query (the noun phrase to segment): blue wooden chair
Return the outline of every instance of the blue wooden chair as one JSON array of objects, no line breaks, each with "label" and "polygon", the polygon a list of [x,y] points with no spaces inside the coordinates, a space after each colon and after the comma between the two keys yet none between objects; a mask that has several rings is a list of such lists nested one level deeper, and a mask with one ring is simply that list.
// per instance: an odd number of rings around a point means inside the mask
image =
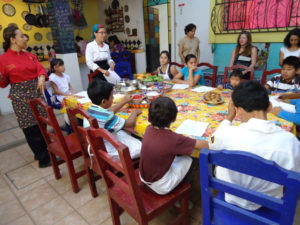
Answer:
[{"label": "blue wooden chair", "polygon": [[120,53],[112,52],[111,55],[112,60],[117,64],[120,60],[121,62],[121,57]]},{"label": "blue wooden chair", "polygon": [[[269,224],[284,225],[292,225],[296,208],[300,186],[300,173],[286,170],[277,165],[274,161],[266,160],[253,154],[240,151],[229,151],[225,150],[219,151],[213,151],[204,148],[200,152],[199,156],[202,205],[203,225],[217,224],[228,225],[265,225]],[[216,178],[213,174],[213,166],[220,166],[235,171],[282,185],[285,191],[283,198],[280,199],[263,194]],[[224,199],[224,192],[228,193],[253,202],[263,206],[257,210],[250,211],[228,203]],[[213,191],[214,189],[219,191],[218,195],[214,198]]]},{"label": "blue wooden chair", "polygon": [[133,78],[133,76],[131,68],[131,64],[129,62],[123,61],[119,61],[115,66],[115,72],[122,78],[127,75],[131,81]]}]

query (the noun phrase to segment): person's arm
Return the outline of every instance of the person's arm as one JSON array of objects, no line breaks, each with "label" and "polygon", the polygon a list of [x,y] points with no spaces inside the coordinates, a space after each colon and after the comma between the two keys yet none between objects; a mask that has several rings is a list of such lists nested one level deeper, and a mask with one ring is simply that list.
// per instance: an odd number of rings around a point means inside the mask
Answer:
[{"label": "person's arm", "polygon": [[182,80],[183,74],[180,72],[178,72],[176,76],[173,78],[173,82],[175,83],[182,84],[188,84],[188,81],[184,80]]},{"label": "person's arm", "polygon": [[296,113],[292,113],[282,110],[282,108],[280,107],[274,107],[271,112],[281,118],[294,123],[295,125],[300,126],[300,102],[299,99],[296,105]]},{"label": "person's arm", "polygon": [[298,93],[285,93],[280,95],[279,98],[282,99],[296,99],[300,98],[300,91],[296,92]]},{"label": "person's arm", "polygon": [[242,72],[249,72],[253,69],[254,69],[255,66],[257,61],[257,49],[256,47],[252,47],[251,54],[251,63],[249,67],[244,71]]},{"label": "person's arm", "polygon": [[131,101],[132,101],[133,97],[129,96],[131,95],[126,95],[122,101],[117,104],[114,105],[109,108],[109,110],[115,112],[113,113],[117,113],[123,106]]},{"label": "person's arm", "polygon": [[115,62],[111,59],[111,55],[109,50],[109,46],[107,52],[108,50],[108,56],[107,61],[110,66],[110,69],[113,71],[115,68]]},{"label": "person's arm", "polygon": [[198,82],[201,77],[201,76],[202,75],[198,74],[194,76],[193,75],[193,70],[194,70],[198,67],[191,67],[193,68],[189,68],[189,73],[188,80],[189,88],[191,88],[195,86]]},{"label": "person's arm", "polygon": [[181,59],[181,60],[184,64],[185,60],[183,54],[183,46],[181,42],[178,44],[179,48],[179,55]]},{"label": "person's arm", "polygon": [[281,50],[280,52],[279,60],[279,64],[281,67],[283,62],[284,56],[284,54]]},{"label": "person's arm", "polygon": [[[90,70],[95,71],[99,68],[102,69],[95,63],[94,63],[93,59],[93,55],[92,42],[88,44],[86,48],[85,59],[86,57],[86,64]],[[101,70],[100,72],[102,72]]]},{"label": "person's arm", "polygon": [[54,94],[59,95],[65,96],[69,96],[70,94],[65,93],[59,90],[56,84],[52,81],[50,81],[52,89],[53,89]]},{"label": "person's arm", "polygon": [[9,78],[8,80],[7,76],[5,76],[4,70],[1,64],[0,65],[0,87],[3,88],[7,87],[9,83]]},{"label": "person's arm", "polygon": [[135,126],[138,115],[142,114],[141,113],[141,110],[139,109],[135,109],[131,114],[128,119],[127,119],[125,123],[124,128],[134,128]]},{"label": "person's arm", "polygon": [[235,54],[236,48],[234,48],[232,52],[230,61],[229,66],[230,67],[232,67],[236,56]]},{"label": "person's arm", "polygon": [[170,70],[170,72],[173,76],[173,80],[174,78],[178,73],[178,70],[177,70],[175,65],[171,65]]},{"label": "person's arm", "polygon": [[197,64],[199,64],[200,60],[200,48],[198,44],[197,51]]},{"label": "person's arm", "polygon": [[198,149],[202,150],[200,149],[204,148],[209,148],[209,146],[208,141],[198,140],[196,140],[195,148]]},{"label": "person's arm", "polygon": [[76,93],[74,89],[72,87],[70,83],[69,84],[69,89],[72,94],[75,94]]},{"label": "person's arm", "polygon": [[40,63],[37,58],[34,54],[31,54],[33,60],[36,66],[37,70],[38,81],[37,86],[37,90],[40,90],[41,93],[44,93],[45,87],[45,80],[48,79],[47,73],[43,66]]},{"label": "person's arm", "polygon": [[236,115],[236,112],[235,107],[231,98],[228,105],[228,113],[226,119],[231,122],[232,122]]}]

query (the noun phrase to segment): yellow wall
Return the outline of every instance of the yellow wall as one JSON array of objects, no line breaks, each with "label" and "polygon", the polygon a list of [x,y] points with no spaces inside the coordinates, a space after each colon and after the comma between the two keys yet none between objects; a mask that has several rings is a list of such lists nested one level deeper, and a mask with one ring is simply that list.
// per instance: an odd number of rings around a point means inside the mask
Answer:
[{"label": "yellow wall", "polygon": [[[257,42],[255,43],[262,42],[283,42],[284,37],[285,37],[288,32],[286,31],[282,32],[278,32],[258,33],[252,33],[252,42]],[[236,43],[238,35],[239,34],[221,34],[215,35],[210,26],[209,35],[209,39],[210,43]],[[211,0],[210,5],[211,3],[210,11],[212,12],[215,2],[215,0]]]},{"label": "yellow wall", "polygon": [[[92,26],[95,24],[101,24],[105,25],[104,22],[105,21],[98,21],[100,20],[99,17],[98,0],[85,0],[84,3],[84,7],[83,12],[88,25],[88,27],[83,29],[79,31],[79,29],[74,29],[74,37],[76,37],[78,35],[82,37],[83,37],[84,40],[89,41],[91,40]],[[71,8],[73,8],[72,4],[70,4]]]},{"label": "yellow wall", "polygon": [[[2,29],[0,32],[0,44],[2,48],[3,38],[3,32],[4,28],[6,28],[8,24],[12,23],[16,23],[21,30],[25,33],[29,35],[29,45],[33,45],[38,44],[38,45],[46,43],[52,43],[52,41],[49,41],[46,37],[47,32],[51,32],[50,28],[39,28],[32,26],[32,29],[29,31],[25,31],[23,30],[23,26],[26,22],[21,15],[23,11],[28,11],[28,5],[20,0],[16,0],[16,1],[9,2],[14,6],[16,10],[16,14],[12,17],[7,16],[3,13],[2,8],[2,7],[5,3],[4,1],[0,1],[0,24],[2,25]],[[43,38],[41,41],[37,41],[34,39],[34,35],[36,32],[40,32],[42,34]],[[34,10],[37,8],[38,4],[35,4],[31,5],[31,11],[34,15],[38,13]]]}]

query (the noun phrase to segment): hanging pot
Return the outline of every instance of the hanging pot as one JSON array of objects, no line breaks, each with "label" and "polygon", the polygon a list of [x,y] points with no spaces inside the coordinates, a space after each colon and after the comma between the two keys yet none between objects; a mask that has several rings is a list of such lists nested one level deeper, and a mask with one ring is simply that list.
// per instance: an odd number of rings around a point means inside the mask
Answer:
[{"label": "hanging pot", "polygon": [[112,8],[115,9],[117,9],[119,6],[119,1],[117,0],[113,0],[112,4]]},{"label": "hanging pot", "polygon": [[31,25],[35,25],[36,21],[36,19],[35,15],[31,14],[31,11],[30,4],[28,4],[29,13],[25,16],[25,20],[27,23],[27,24]]}]

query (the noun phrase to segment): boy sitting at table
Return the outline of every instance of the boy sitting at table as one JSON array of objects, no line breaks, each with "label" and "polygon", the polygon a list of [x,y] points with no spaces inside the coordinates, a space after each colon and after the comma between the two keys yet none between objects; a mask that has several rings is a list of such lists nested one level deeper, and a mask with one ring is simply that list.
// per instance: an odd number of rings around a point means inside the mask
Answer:
[{"label": "boy sitting at table", "polygon": [[[300,172],[300,143],[293,134],[284,130],[275,124],[275,121],[267,121],[267,114],[271,109],[268,94],[265,88],[259,83],[255,81],[247,81],[239,84],[234,90],[232,95],[232,99],[229,104],[227,119],[222,121],[217,130],[209,140],[209,148],[213,150],[220,150],[224,149],[249,152],[257,155],[265,159],[274,161],[280,166],[286,169]],[[228,182],[237,184],[249,189],[279,198],[283,197],[283,191],[281,186],[277,184],[268,182],[263,180],[229,170],[221,167],[216,167],[216,175],[218,178]],[[225,200],[230,203],[249,210],[257,210],[261,206],[252,202],[229,194],[225,194]],[[237,114],[243,124],[234,127],[231,123]]]},{"label": "boy sitting at table", "polygon": [[300,83],[299,78],[297,75],[297,71],[300,67],[300,59],[294,56],[290,56],[283,60],[282,70],[281,71],[281,75],[274,76],[272,79],[267,82],[265,86],[267,90],[269,90],[275,93],[295,92],[296,93],[300,91]]},{"label": "boy sitting at table", "polygon": [[200,149],[202,147],[208,147],[207,142],[190,138],[174,132],[169,129],[171,123],[176,120],[177,112],[177,108],[173,100],[167,97],[160,97],[151,102],[149,110],[149,122],[152,124],[147,127],[143,140],[140,161],[140,178],[142,182],[152,190],[158,194],[163,195],[167,194],[180,184],[183,180],[190,183],[192,179],[193,170],[191,154],[194,148]]},{"label": "boy sitting at table", "polygon": [[[130,152],[131,158],[138,158],[140,154],[141,148],[141,142],[137,139],[131,136],[126,132],[121,129],[125,128],[134,128],[136,122],[137,116],[142,112],[137,109],[133,111],[127,120],[124,119],[115,115],[123,106],[132,100],[131,96],[126,96],[123,101],[117,104],[112,106],[113,102],[113,89],[114,85],[108,82],[103,81],[99,79],[96,79],[91,82],[88,87],[87,91],[88,95],[91,100],[93,104],[89,107],[87,111],[89,114],[97,119],[100,128],[104,128],[113,134],[117,139],[128,147]],[[118,151],[108,142],[104,140],[107,152],[112,156],[118,159],[119,158]],[[84,127],[89,127],[88,121],[84,120]]]},{"label": "boy sitting at table", "polygon": [[230,75],[229,80],[230,78],[230,81],[223,85],[218,85],[218,87],[217,88],[221,90],[224,88],[224,89],[228,89],[233,90],[235,86],[236,87],[241,81],[243,76],[243,74],[241,70],[233,70]]}]

